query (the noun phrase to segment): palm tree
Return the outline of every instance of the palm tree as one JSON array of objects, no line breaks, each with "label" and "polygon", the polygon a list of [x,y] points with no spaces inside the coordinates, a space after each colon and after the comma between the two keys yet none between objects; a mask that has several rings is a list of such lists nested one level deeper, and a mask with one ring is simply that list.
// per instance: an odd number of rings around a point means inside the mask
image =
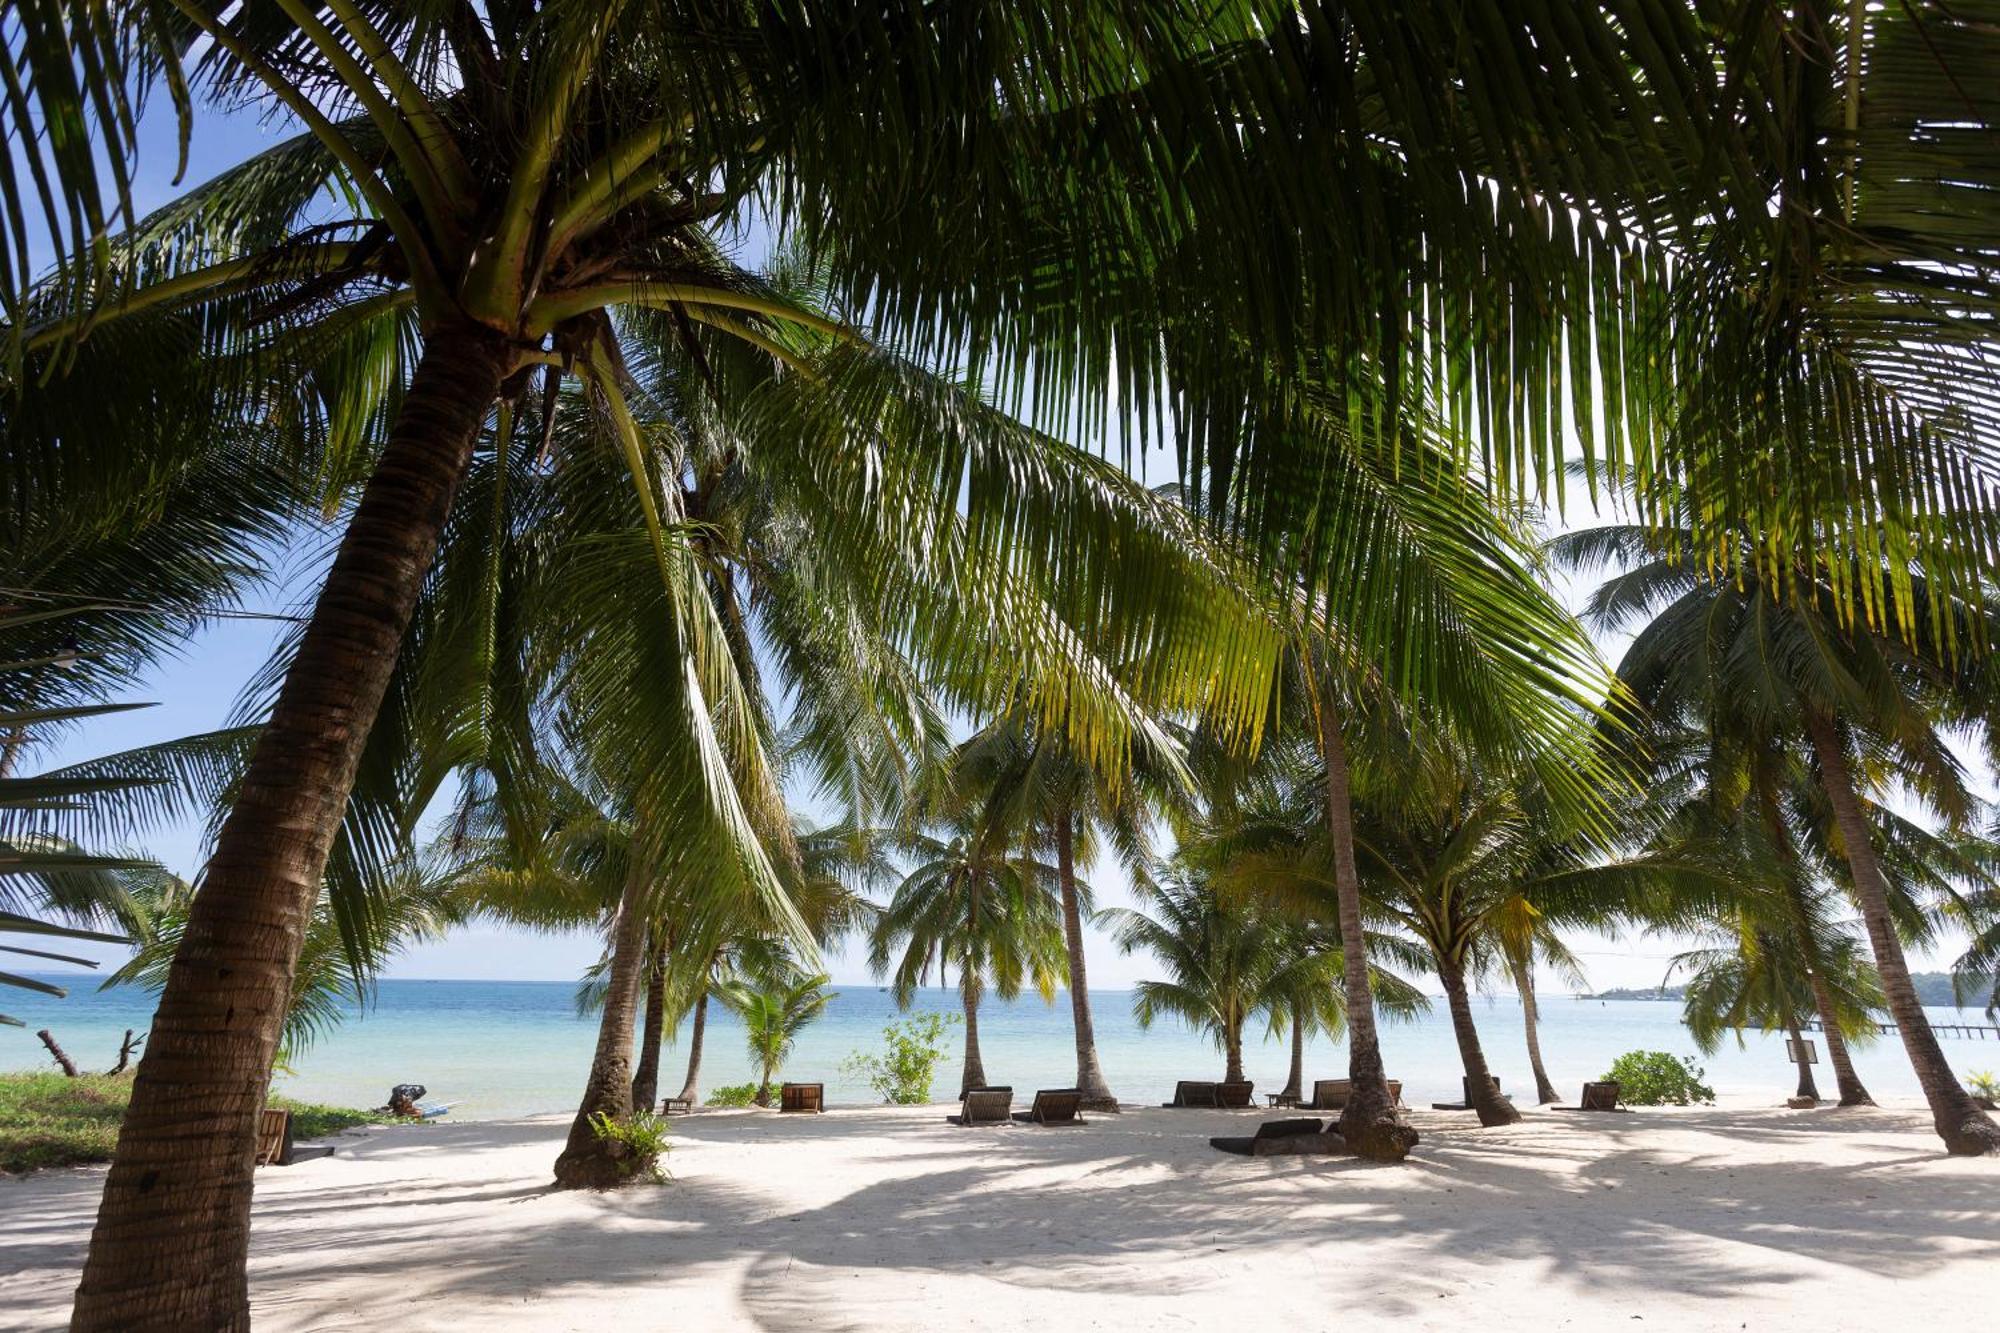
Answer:
[{"label": "palm tree", "polygon": [[[1857,941],[1845,937],[1807,953],[1792,936],[1760,929],[1747,917],[1736,920],[1730,944],[1678,954],[1672,969],[1689,973],[1683,1006],[1684,1022],[1703,1053],[1714,1053],[1725,1032],[1733,1032],[1741,1046],[1746,1027],[1785,1031],[1797,1050],[1803,1046],[1803,1027],[1807,1017],[1821,1011],[1822,995],[1833,997],[1833,1017],[1824,1030],[1831,1051],[1833,1041],[1866,1043],[1876,1031],[1873,1015],[1883,1003],[1879,984]],[[1801,1061],[1796,1096],[1816,1100],[1820,1096],[1809,1064]]]},{"label": "palm tree", "polygon": [[1027,984],[1050,1002],[1066,961],[1058,869],[1008,845],[1007,830],[984,819],[981,807],[962,805],[898,836],[899,851],[914,864],[883,907],[869,935],[869,964],[877,976],[888,976],[898,1005],[907,1009],[934,963],[944,985],[948,967],[956,967],[965,1021],[964,1054],[960,1092],[988,1084],[979,1043],[978,1008],[989,985],[1002,1000],[1013,1000]]},{"label": "palm tree", "polygon": [[[1904,958],[1892,886],[1884,868],[1880,810],[1869,798],[1876,774],[1892,774],[1960,828],[1977,812],[1940,730],[1949,721],[1991,726],[1992,693],[1978,668],[1955,645],[1989,640],[1999,621],[1985,603],[1952,599],[1904,570],[1851,559],[1799,563],[1781,590],[1745,574],[1736,581],[1713,581],[1675,553],[1674,538],[1687,530],[1609,527],[1557,538],[1556,555],[1576,568],[1616,560],[1625,567],[1594,593],[1589,613],[1606,628],[1640,627],[1620,666],[1620,677],[1651,717],[1714,737],[1745,736],[1777,773],[1775,755],[1794,745],[1803,751],[1826,807],[1826,844],[1844,869],[1845,887],[1859,908],[1890,1013],[1926,1096],[1935,1128],[1951,1153],[2000,1152],[2000,1127],[1977,1108],[1954,1075],[1925,1017]],[[1844,615],[1841,587],[1871,586],[1900,629],[1876,632]],[[1793,842],[1778,828],[1770,840],[1779,849]]]},{"label": "palm tree", "polygon": [[832,996],[824,990],[831,978],[822,974],[771,977],[760,981],[737,981],[724,985],[717,994],[745,1023],[749,1053],[761,1076],[755,1104],[769,1106],[771,1079],[788,1057],[798,1033],[823,1013]]}]

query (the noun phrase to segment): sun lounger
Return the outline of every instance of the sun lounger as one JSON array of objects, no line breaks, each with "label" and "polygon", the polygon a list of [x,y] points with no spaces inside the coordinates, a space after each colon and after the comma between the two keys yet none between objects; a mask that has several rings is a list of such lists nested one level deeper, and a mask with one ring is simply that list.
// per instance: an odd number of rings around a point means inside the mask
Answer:
[{"label": "sun lounger", "polygon": [[668,1116],[678,1113],[692,1113],[692,1102],[690,1098],[674,1096],[663,1099],[662,1114]]},{"label": "sun lounger", "polygon": [[1623,1113],[1628,1110],[1618,1104],[1620,1085],[1617,1081],[1596,1081],[1584,1083],[1581,1098],[1576,1106],[1558,1106],[1550,1109],[1574,1111],[1613,1112]]},{"label": "sun lounger", "polygon": [[[1351,1094],[1353,1082],[1349,1079],[1315,1080],[1313,1100],[1301,1109],[1342,1112]],[[1401,1106],[1402,1083],[1398,1080],[1386,1080],[1392,1106]]]},{"label": "sun lounger", "polygon": [[1334,1153],[1342,1151],[1344,1144],[1339,1134],[1317,1118],[1300,1118],[1263,1122],[1253,1136],[1220,1136],[1210,1138],[1211,1146],[1222,1151],[1244,1156],[1261,1156]]},{"label": "sun lounger", "polygon": [[[1462,1076],[1463,1101],[1455,1103],[1440,1102],[1432,1104],[1432,1109],[1450,1111],[1467,1111],[1473,1109],[1472,1082],[1469,1076]],[[1499,1094],[1501,1090],[1501,1082],[1498,1076],[1489,1075],[1494,1093]]]},{"label": "sun lounger", "polygon": [[1216,1085],[1217,1095],[1217,1105],[1226,1109],[1244,1109],[1253,1106],[1254,1083],[1247,1080],[1237,1082],[1224,1082]]},{"label": "sun lounger", "polygon": [[1079,1114],[1083,1095],[1080,1089],[1044,1089],[1037,1092],[1030,1109],[1013,1113],[1012,1118],[1017,1121],[1045,1126],[1079,1126],[1085,1123]]},{"label": "sun lounger", "polygon": [[969,1089],[963,1095],[960,1114],[946,1117],[950,1123],[968,1127],[984,1125],[1002,1125],[1011,1123],[1012,1086],[995,1086]]},{"label": "sun lounger", "polygon": [[1168,1108],[1185,1108],[1198,1107],[1213,1108],[1219,1105],[1219,1084],[1207,1081],[1182,1080],[1177,1082],[1173,1100],[1162,1105]]},{"label": "sun lounger", "polygon": [[294,1143],[290,1112],[284,1109],[267,1108],[261,1112],[256,1162],[257,1166],[276,1165],[288,1166],[333,1155],[335,1151],[333,1145],[299,1146]]},{"label": "sun lounger", "polygon": [[784,1113],[793,1112],[819,1113],[823,1111],[823,1083],[788,1083],[781,1084],[780,1111]]}]

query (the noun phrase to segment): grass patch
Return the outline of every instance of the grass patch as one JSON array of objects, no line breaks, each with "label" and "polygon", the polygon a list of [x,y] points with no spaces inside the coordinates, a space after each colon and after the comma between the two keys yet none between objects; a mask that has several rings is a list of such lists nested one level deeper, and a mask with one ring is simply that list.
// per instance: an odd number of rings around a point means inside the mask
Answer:
[{"label": "grass patch", "polygon": [[[0,1171],[18,1174],[44,1168],[109,1162],[132,1086],[131,1075],[85,1075],[72,1079],[57,1072],[0,1073]],[[320,1138],[356,1126],[386,1122],[387,1118],[370,1111],[300,1102],[274,1095],[270,1104],[292,1111],[295,1139]]]}]

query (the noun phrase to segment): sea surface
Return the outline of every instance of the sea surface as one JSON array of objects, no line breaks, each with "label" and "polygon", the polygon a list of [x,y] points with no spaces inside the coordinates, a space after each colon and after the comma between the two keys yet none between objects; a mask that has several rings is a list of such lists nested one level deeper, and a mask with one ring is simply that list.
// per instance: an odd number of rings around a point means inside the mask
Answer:
[{"label": "sea surface", "polygon": [[[571,1109],[580,1092],[595,1041],[596,1018],[577,1015],[572,984],[559,982],[389,980],[334,1033],[302,1053],[278,1079],[278,1089],[296,1098],[355,1106],[379,1106],[394,1083],[419,1082],[461,1118],[495,1118]],[[1628,1049],[1652,1049],[1696,1056],[1718,1093],[1783,1099],[1795,1085],[1780,1037],[1753,1033],[1705,1058],[1682,1027],[1678,1002],[1608,1001],[1551,996],[1542,999],[1541,1041],[1548,1070],[1566,1099]],[[0,1027],[0,1069],[53,1067],[35,1032],[45,1027],[83,1068],[109,1069],[126,1029],[146,1029],[155,997],[134,987],[101,990],[73,973],[53,980],[71,989],[63,1000],[6,987],[0,994],[0,1010],[27,1021],[26,1028]],[[1133,1019],[1131,992],[1105,990],[1091,993],[1101,1062],[1113,1090],[1126,1101],[1161,1102],[1179,1078],[1220,1078],[1223,1059],[1207,1038],[1169,1022],[1142,1030]],[[1052,1005],[1032,996],[1009,1004],[989,999],[981,1008],[982,1051],[988,1078],[1025,1090],[1074,1082],[1074,1047],[1068,999],[1059,993]],[[781,1076],[826,1084],[829,1103],[874,1101],[865,1081],[842,1069],[852,1054],[880,1052],[884,1025],[900,1017],[891,995],[872,986],[843,986],[819,1021],[802,1032]],[[1415,1106],[1460,1095],[1461,1066],[1442,999],[1427,1017],[1383,1028],[1385,1061]],[[1512,995],[1476,999],[1475,1015],[1489,1064],[1509,1091],[1533,1093],[1520,1006]],[[740,1022],[712,1004],[702,1070],[703,1091],[753,1078]],[[1860,1073],[1877,1096],[1917,1096],[1921,1092],[1893,1035],[1856,1054]],[[1284,1085],[1289,1047],[1257,1026],[1246,1034],[1246,1072],[1264,1092]],[[1943,1037],[1945,1052],[1959,1072],[2000,1068],[2000,1040]],[[1321,1038],[1307,1045],[1306,1079],[1346,1075],[1345,1043]],[[662,1094],[680,1089],[687,1052],[685,1035],[662,1052]],[[960,1029],[953,1028],[951,1057],[940,1066],[932,1095],[945,1100],[958,1089]],[[915,1008],[955,1012],[956,991],[921,992]],[[1931,1009],[1938,1022],[1988,1022],[1979,1012]],[[1833,1094],[1831,1069],[1819,1064],[1821,1095]]]}]

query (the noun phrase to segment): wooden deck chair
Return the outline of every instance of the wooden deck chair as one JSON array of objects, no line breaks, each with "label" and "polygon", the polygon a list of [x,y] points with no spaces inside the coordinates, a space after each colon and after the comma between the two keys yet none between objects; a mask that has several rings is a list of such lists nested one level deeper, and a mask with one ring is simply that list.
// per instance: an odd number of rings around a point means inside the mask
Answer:
[{"label": "wooden deck chair", "polygon": [[1012,1119],[1020,1122],[1046,1126],[1079,1126],[1085,1123],[1079,1114],[1083,1094],[1080,1089],[1038,1089],[1030,1109],[1013,1113]]},{"label": "wooden deck chair", "polygon": [[255,1165],[264,1166],[276,1163],[284,1156],[290,1133],[290,1114],[288,1110],[268,1107],[261,1112]]},{"label": "wooden deck chair", "polygon": [[823,1112],[823,1083],[794,1083],[788,1082],[781,1084],[780,1113],[800,1112],[817,1114]]},{"label": "wooden deck chair", "polygon": [[[1443,1102],[1432,1103],[1432,1110],[1465,1111],[1473,1109],[1472,1081],[1469,1076],[1462,1076],[1463,1101],[1455,1103]],[[1488,1074],[1494,1094],[1501,1094],[1501,1081],[1498,1076]]]},{"label": "wooden deck chair", "polygon": [[1217,1085],[1217,1105],[1226,1109],[1244,1109],[1253,1106],[1254,1083],[1250,1079],[1237,1082],[1223,1082]]},{"label": "wooden deck chair", "polygon": [[1253,1136],[1220,1136],[1209,1139],[1211,1146],[1222,1151],[1245,1156],[1287,1155],[1301,1153],[1331,1153],[1343,1151],[1344,1143],[1337,1131],[1315,1118],[1299,1118],[1263,1122]]},{"label": "wooden deck chair", "polygon": [[[1352,1091],[1352,1079],[1326,1079],[1315,1081],[1313,1099],[1304,1109],[1328,1111],[1343,1111]],[[1392,1107],[1400,1107],[1402,1103],[1402,1081],[1390,1079],[1386,1083]]]},{"label": "wooden deck chair", "polygon": [[1617,1081],[1596,1081],[1584,1083],[1581,1097],[1577,1109],[1588,1111],[1616,1111],[1620,1109],[1618,1103],[1621,1087]]},{"label": "wooden deck chair", "polygon": [[690,1098],[671,1096],[664,1099],[662,1105],[662,1115],[671,1116],[677,1113],[685,1114],[692,1112],[692,1102]]},{"label": "wooden deck chair", "polygon": [[1182,1080],[1177,1082],[1173,1100],[1162,1105],[1169,1108],[1215,1107],[1219,1105],[1219,1084],[1210,1081]]},{"label": "wooden deck chair", "polygon": [[959,1115],[947,1116],[948,1122],[966,1127],[1009,1124],[1011,1119],[1012,1086],[993,1086],[967,1089],[963,1096]]}]

